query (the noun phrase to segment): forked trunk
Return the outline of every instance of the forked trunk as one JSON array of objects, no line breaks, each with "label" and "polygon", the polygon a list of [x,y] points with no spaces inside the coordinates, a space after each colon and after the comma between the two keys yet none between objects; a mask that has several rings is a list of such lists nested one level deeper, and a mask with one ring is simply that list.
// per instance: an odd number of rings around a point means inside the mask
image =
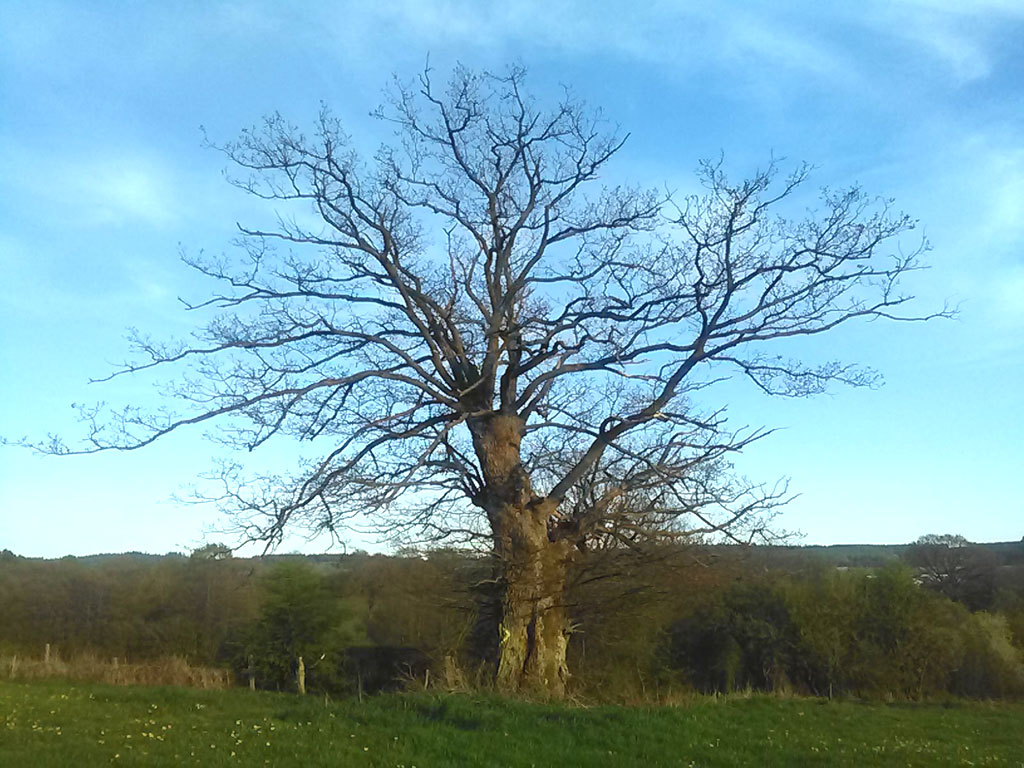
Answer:
[{"label": "forked trunk", "polygon": [[558,698],[564,695],[568,679],[566,660],[568,625],[564,601],[570,545],[564,541],[551,542],[548,535],[548,518],[556,506],[553,502],[534,495],[529,478],[520,461],[521,422],[517,417],[494,414],[474,424],[474,441],[487,483],[483,500],[492,528],[500,590],[497,633],[498,644],[496,683],[499,690],[506,692],[525,692]]}]

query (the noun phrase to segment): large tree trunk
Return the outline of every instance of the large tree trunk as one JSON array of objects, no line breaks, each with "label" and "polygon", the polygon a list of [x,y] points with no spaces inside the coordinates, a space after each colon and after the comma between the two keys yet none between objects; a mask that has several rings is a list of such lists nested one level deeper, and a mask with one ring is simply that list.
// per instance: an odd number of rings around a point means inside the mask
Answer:
[{"label": "large tree trunk", "polygon": [[484,501],[492,528],[500,589],[497,634],[497,657],[496,686],[503,692],[525,692],[558,698],[565,694],[568,677],[566,654],[569,631],[564,600],[571,545],[565,541],[549,541],[547,520],[557,507],[552,501],[534,495],[529,478],[520,461],[521,419],[496,413],[477,424],[473,434],[487,484]]},{"label": "large tree trunk", "polygon": [[566,652],[569,632],[564,600],[568,551],[564,542],[548,541],[546,504],[540,503],[525,509],[510,509],[501,531],[498,555],[502,576],[500,583],[503,589],[499,629],[498,664],[496,678],[498,689],[505,691],[521,691],[555,697],[564,696],[568,679]]}]

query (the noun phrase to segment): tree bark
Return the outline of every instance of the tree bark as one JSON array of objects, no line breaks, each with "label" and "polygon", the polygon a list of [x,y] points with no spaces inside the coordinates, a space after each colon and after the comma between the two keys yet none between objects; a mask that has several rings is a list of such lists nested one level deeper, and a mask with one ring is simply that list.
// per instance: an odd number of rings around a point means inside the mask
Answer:
[{"label": "tree bark", "polygon": [[564,542],[549,542],[547,534],[547,504],[541,502],[525,509],[509,510],[500,538],[499,563],[503,571],[501,582],[503,588],[499,629],[499,652],[496,682],[500,690],[525,692],[560,698],[565,694],[569,676],[566,661],[566,650],[569,634],[564,598],[566,583],[568,548]]},{"label": "tree bark", "polygon": [[507,693],[522,692],[557,698],[564,696],[569,676],[565,658],[569,632],[564,599],[571,545],[568,541],[550,541],[548,534],[548,519],[558,504],[533,493],[529,478],[520,461],[521,420],[517,417],[492,413],[472,428],[486,483],[483,502],[491,523],[500,589],[497,634],[498,655],[495,681],[498,689]]}]

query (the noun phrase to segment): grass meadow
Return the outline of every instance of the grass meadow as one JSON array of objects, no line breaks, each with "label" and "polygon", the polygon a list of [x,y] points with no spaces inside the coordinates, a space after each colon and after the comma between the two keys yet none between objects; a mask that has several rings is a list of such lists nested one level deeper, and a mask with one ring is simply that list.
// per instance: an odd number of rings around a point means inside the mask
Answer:
[{"label": "grass meadow", "polygon": [[1024,703],[878,704],[757,696],[695,699],[681,706],[653,708],[561,706],[467,695],[419,693],[376,696],[360,702],[233,689],[224,691],[34,681],[0,683],[0,766],[52,767],[114,765],[177,766],[388,766],[392,768],[447,766],[810,766],[1024,766]]}]

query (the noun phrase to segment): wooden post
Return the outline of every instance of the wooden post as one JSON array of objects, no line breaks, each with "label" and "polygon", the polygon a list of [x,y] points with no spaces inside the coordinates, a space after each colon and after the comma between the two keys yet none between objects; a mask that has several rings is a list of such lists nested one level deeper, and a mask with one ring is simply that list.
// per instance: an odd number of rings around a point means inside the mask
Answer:
[{"label": "wooden post", "polygon": [[247,671],[249,680],[249,687],[251,691],[255,691],[256,687],[255,667],[254,656],[250,654],[248,658],[248,667]]},{"label": "wooden post", "polygon": [[298,693],[301,695],[306,695],[306,672],[303,657],[299,655],[298,659],[297,674]]},{"label": "wooden post", "polygon": [[50,663],[51,657],[51,647],[50,643],[46,643],[44,650],[44,664],[48,667]]},{"label": "wooden post", "polygon": [[13,678],[16,676],[18,664],[18,659],[17,654],[14,654],[11,659],[10,664],[10,677]]}]

